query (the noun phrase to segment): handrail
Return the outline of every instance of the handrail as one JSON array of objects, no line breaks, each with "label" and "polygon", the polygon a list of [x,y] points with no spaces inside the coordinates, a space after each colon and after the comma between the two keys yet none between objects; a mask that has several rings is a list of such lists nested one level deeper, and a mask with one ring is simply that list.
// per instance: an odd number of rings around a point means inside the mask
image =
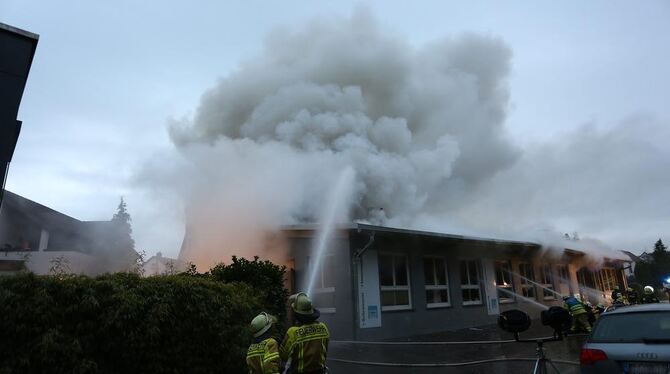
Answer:
[{"label": "handrail", "polygon": [[[359,361],[334,358],[328,358],[328,361],[368,366],[399,367],[460,367],[477,365],[501,362],[533,362],[537,361],[537,358],[497,358],[455,363],[395,363],[381,362]],[[578,362],[562,360],[553,360],[552,358],[551,362],[557,364],[580,366]]]},{"label": "handrail", "polygon": [[[374,341],[351,341],[335,340],[331,340],[330,343],[351,344],[374,345],[457,345],[480,344],[490,344],[513,343],[517,341],[513,339],[508,340],[495,340],[473,341],[422,341],[396,342]],[[539,337],[533,339],[546,339],[552,337]]]}]

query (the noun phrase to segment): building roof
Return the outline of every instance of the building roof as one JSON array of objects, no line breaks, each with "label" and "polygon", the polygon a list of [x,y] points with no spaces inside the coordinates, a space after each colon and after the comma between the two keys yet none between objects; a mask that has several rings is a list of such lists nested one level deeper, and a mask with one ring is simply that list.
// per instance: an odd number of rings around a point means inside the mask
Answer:
[{"label": "building roof", "polygon": [[640,262],[643,260],[639,257],[641,256],[638,256],[629,251],[621,250],[621,252],[628,256],[634,262]]},{"label": "building roof", "polygon": [[20,223],[24,226],[33,226],[50,231],[49,247],[45,250],[89,252],[99,249],[106,243],[114,239],[115,232],[111,221],[81,221],[10,191],[6,191],[5,198],[0,214],[0,218],[5,218]]},{"label": "building roof", "polygon": [[39,35],[19,28],[0,22],[0,29],[3,30],[16,34],[18,34],[24,37],[31,39],[37,40],[39,39]]},{"label": "building roof", "polygon": [[[434,238],[471,241],[488,244],[494,244],[518,247],[533,248],[538,249],[546,245],[538,242],[482,237],[427,231],[383,226],[353,222],[346,224],[338,225],[337,230],[355,230],[359,232],[364,231],[394,233]],[[311,223],[309,224],[299,224],[283,226],[281,229],[285,231],[315,231],[322,226],[318,224]],[[566,254],[577,256],[585,256],[588,252],[588,248],[582,248],[577,246],[572,242],[563,244],[563,249]],[[617,253],[622,251],[612,251],[611,255],[604,254],[604,258],[609,261],[626,261],[619,258],[625,255]],[[583,243],[585,246],[589,243]]]},{"label": "building roof", "polygon": [[[368,231],[383,232],[430,237],[439,238],[474,241],[501,244],[521,246],[536,247],[541,245],[533,242],[480,237],[455,234],[443,233],[428,231],[374,225],[354,222],[348,224],[338,225],[337,230],[347,230]],[[298,224],[283,226],[282,230],[290,231],[293,230],[300,231],[298,230],[314,231],[322,226],[318,224]]]}]

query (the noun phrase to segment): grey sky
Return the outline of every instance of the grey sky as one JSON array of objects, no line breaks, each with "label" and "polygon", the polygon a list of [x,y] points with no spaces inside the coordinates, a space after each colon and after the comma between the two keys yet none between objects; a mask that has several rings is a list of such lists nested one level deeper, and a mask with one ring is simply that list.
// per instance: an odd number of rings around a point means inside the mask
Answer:
[{"label": "grey sky", "polygon": [[[243,62],[260,52],[267,33],[281,32],[278,26],[296,27],[315,16],[348,16],[355,7],[365,3],[383,26],[416,46],[465,31],[501,37],[513,50],[510,84],[512,108],[505,123],[514,142],[526,147],[558,139],[563,134],[574,132],[587,122],[606,130],[633,116],[645,115],[667,125],[670,114],[667,91],[670,83],[670,4],[661,1],[638,3],[618,1],[584,2],[471,2],[331,1],[327,2],[291,1],[200,2],[159,1],[154,2],[118,1],[110,3],[84,1],[50,2],[0,0],[0,21],[40,34],[40,40],[20,112],[24,125],[8,179],[7,188],[80,219],[107,219],[112,215],[120,195],[125,195],[135,222],[135,235],[139,247],[150,253],[159,250],[175,255],[182,233],[151,225],[153,217],[172,213],[173,207],[142,204],[146,193],[136,190],[130,180],[147,158],[171,146],[165,131],[167,118],[192,115],[203,92]],[[625,245],[650,247],[655,237],[629,238]]]}]

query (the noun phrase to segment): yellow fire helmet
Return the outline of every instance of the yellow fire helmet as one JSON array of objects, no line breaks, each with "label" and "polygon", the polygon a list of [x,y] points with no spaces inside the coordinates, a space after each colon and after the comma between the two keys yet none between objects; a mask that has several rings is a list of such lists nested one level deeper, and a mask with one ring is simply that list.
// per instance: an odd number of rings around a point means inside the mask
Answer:
[{"label": "yellow fire helmet", "polygon": [[254,318],[251,322],[251,327],[254,337],[258,337],[262,335],[269,330],[276,321],[276,318],[265,312],[262,312]]},{"label": "yellow fire helmet", "polygon": [[298,314],[306,315],[310,315],[314,314],[314,309],[311,300],[306,293],[301,292],[296,295],[291,304],[293,311]]}]

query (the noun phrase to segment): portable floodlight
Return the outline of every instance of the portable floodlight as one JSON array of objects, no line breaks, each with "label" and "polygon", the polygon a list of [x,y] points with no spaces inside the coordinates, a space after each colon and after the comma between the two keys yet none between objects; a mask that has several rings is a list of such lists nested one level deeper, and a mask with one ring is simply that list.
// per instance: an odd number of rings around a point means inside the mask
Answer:
[{"label": "portable floodlight", "polygon": [[541,321],[544,326],[549,326],[555,330],[553,331],[564,331],[566,326],[568,326],[571,322],[571,316],[569,312],[565,309],[561,307],[557,306],[553,306],[546,310],[541,312]]},{"label": "portable floodlight", "polygon": [[520,310],[514,309],[500,313],[498,320],[498,324],[501,329],[508,332],[516,334],[528,330],[531,324],[531,320],[528,314]]}]

